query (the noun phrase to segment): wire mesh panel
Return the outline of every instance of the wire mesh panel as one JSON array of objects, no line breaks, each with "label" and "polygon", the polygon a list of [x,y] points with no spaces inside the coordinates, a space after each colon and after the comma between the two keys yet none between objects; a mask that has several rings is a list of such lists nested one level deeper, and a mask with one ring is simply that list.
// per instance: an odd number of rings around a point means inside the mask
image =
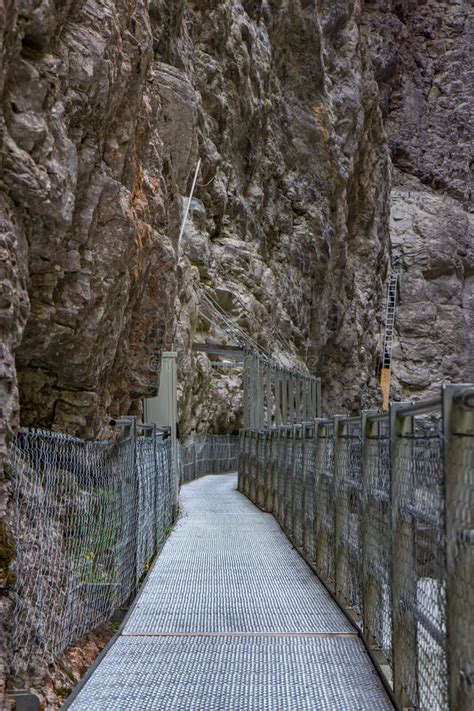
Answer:
[{"label": "wire mesh panel", "polygon": [[293,481],[292,522],[292,530],[295,542],[297,546],[303,546],[304,498],[304,480],[303,455],[304,451],[303,444],[303,430],[301,426],[295,426],[293,429]]},{"label": "wire mesh panel", "polygon": [[315,557],[315,512],[316,482],[316,472],[315,443],[314,426],[306,426],[304,433],[304,462],[303,466],[304,470],[304,519],[303,548],[310,561],[314,561]]},{"label": "wire mesh panel", "polygon": [[156,509],[156,527],[157,549],[161,549],[169,533],[176,512],[173,511],[175,482],[177,478],[172,469],[172,462],[171,439],[163,441],[157,439],[155,443],[155,452],[157,471],[157,481],[156,494],[157,498]]},{"label": "wire mesh panel", "polygon": [[136,577],[138,582],[146,571],[148,564],[155,554],[157,545],[156,526],[157,480],[157,468],[155,458],[155,444],[154,437],[136,437],[136,460],[138,480],[138,517]]},{"label": "wire mesh panel", "polygon": [[285,432],[286,436],[285,446],[284,475],[284,500],[285,504],[283,525],[288,532],[293,533],[292,527],[293,525],[293,503],[294,481],[294,431],[293,427],[288,427]]},{"label": "wire mesh panel", "polygon": [[180,444],[181,460],[181,483],[188,482],[205,475],[234,472],[238,471],[239,449],[239,436],[229,435],[211,435],[202,433],[191,435],[183,439]]},{"label": "wire mesh panel", "polygon": [[410,417],[398,417],[394,426],[396,437],[393,447],[392,473],[394,494],[393,507],[393,533],[395,542],[394,569],[394,663],[396,687],[421,709],[444,709],[448,707],[446,636],[446,559],[445,536],[445,486],[440,433],[432,424],[417,421]]},{"label": "wire mesh panel", "polygon": [[267,480],[267,470],[268,466],[267,461],[267,453],[266,449],[267,440],[267,436],[265,432],[259,432],[257,435],[257,463],[256,486],[256,498],[255,498],[257,505],[261,508],[265,508]]},{"label": "wire mesh panel", "polygon": [[390,466],[390,443],[388,418],[381,420],[372,420],[368,419],[364,421],[363,456],[363,550],[364,557],[363,576],[364,591],[363,600],[364,622],[364,635],[372,644],[376,643],[383,651],[387,660],[391,661],[392,655],[391,548],[392,544],[391,523]]},{"label": "wire mesh panel", "polygon": [[161,445],[161,465],[156,464],[155,438],[128,436],[117,442],[90,442],[53,433],[22,430],[13,440],[11,464],[15,503],[15,538],[17,553],[14,565],[15,584],[13,594],[15,602],[13,629],[14,656],[12,665],[15,672],[22,672],[37,655],[51,661],[71,643],[109,618],[114,610],[128,600],[156,551],[160,519],[172,522],[172,493],[176,483],[173,478],[169,445]]},{"label": "wire mesh panel", "polygon": [[266,445],[259,451],[259,467],[274,468],[274,476],[263,479],[264,496],[270,496],[274,514],[298,547],[303,541],[303,553],[342,604],[354,608],[365,638],[372,647],[377,646],[392,669],[394,695],[401,706],[436,711],[474,709],[474,561],[472,551],[474,520],[474,386],[447,386],[443,390],[443,411],[440,398],[424,403],[392,404],[390,415],[365,413],[359,418],[316,419],[314,426],[281,427],[259,435]]},{"label": "wire mesh panel", "polygon": [[335,459],[336,515],[336,593],[343,603],[352,607],[358,614],[362,614],[362,470],[360,420],[354,423],[353,421],[336,418]]},{"label": "wire mesh panel", "polygon": [[250,434],[247,430],[242,430],[239,437],[238,473],[238,490],[242,493],[246,493],[248,490],[246,484],[248,476],[249,458],[249,450]]},{"label": "wire mesh panel", "polygon": [[278,462],[279,452],[279,430],[273,427],[269,434],[267,442],[268,468],[268,487],[266,501],[266,510],[275,513],[277,505]]},{"label": "wire mesh panel", "polygon": [[285,516],[285,510],[287,507],[287,503],[285,498],[286,492],[286,482],[287,472],[286,461],[287,457],[286,453],[287,447],[287,442],[286,427],[280,427],[278,435],[277,444],[277,500],[276,517],[281,524],[284,524]]},{"label": "wire mesh panel", "polygon": [[335,489],[334,466],[334,427],[332,422],[324,425],[317,423],[315,437],[315,477],[316,481],[315,512],[316,568],[319,574],[331,590],[335,591]]},{"label": "wire mesh panel", "polygon": [[252,501],[256,500],[257,481],[258,461],[257,442],[258,432],[252,431],[250,439],[250,462],[248,483],[249,489],[249,494],[248,494]]},{"label": "wire mesh panel", "polygon": [[446,522],[447,550],[447,648],[449,678],[448,689],[451,709],[474,709],[474,628],[473,617],[474,601],[474,386],[445,386],[443,390],[443,438],[445,446]]}]

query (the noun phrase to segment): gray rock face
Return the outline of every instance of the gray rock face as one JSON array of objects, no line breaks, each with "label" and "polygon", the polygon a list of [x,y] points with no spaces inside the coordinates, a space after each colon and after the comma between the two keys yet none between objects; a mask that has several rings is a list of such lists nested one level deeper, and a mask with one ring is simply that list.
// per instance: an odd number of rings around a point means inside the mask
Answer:
[{"label": "gray rock face", "polygon": [[469,162],[473,139],[474,109],[472,100],[474,69],[472,50],[474,29],[468,1],[447,2],[438,0],[416,1],[371,0],[365,3],[365,20],[395,172],[391,200],[392,206],[391,235],[394,257],[400,257],[401,276],[400,305],[397,321],[398,341],[395,347],[393,368],[395,379],[393,396],[403,398],[427,396],[444,381],[472,381],[474,377],[473,279],[474,243],[472,229],[472,180]]},{"label": "gray rock face", "polygon": [[474,376],[474,219],[454,200],[423,187],[415,178],[409,181],[405,175],[398,185],[395,181],[392,193],[391,234],[394,255],[398,257],[401,270],[400,285],[400,303],[397,314],[398,338],[394,348],[395,396],[400,398],[438,395],[442,382],[473,382]]},{"label": "gray rock face", "polygon": [[152,38],[146,2],[138,2],[131,14],[127,2],[76,3],[34,2],[35,9],[12,7],[5,43],[7,49],[2,94],[2,162],[1,191],[14,203],[14,213],[24,242],[28,244],[28,264],[31,313],[16,358],[20,384],[22,424],[59,428],[95,435],[106,413],[128,410],[137,398],[156,385],[156,370],[149,370],[155,354],[172,341],[176,259],[170,237],[179,212],[178,189],[192,146],[184,147],[165,177],[163,167],[169,156],[157,130],[161,108],[159,66],[152,64]]},{"label": "gray rock face", "polygon": [[[267,351],[299,362],[306,355],[314,371],[321,374],[330,410],[351,410],[375,400],[377,353],[373,346],[380,330],[380,297],[386,262],[389,178],[385,140],[369,59],[359,29],[356,8],[346,3],[281,2],[245,3],[245,13],[239,2],[195,4],[170,13],[166,2],[155,2],[156,44],[165,61],[183,66],[197,92],[198,131],[203,167],[189,224],[181,249],[182,282],[179,344],[183,349],[196,336],[198,340],[218,338],[219,332],[200,319],[190,285],[198,275],[218,304]],[[216,426],[232,429],[239,425],[234,416],[241,397],[233,377],[194,369],[190,359],[184,358],[181,370],[183,423],[185,427]],[[193,413],[190,396],[193,391],[199,405]],[[173,38],[177,21],[183,30]]]},{"label": "gray rock face", "polygon": [[[201,3],[137,2],[131,12],[127,2],[80,2],[39,2],[21,9],[12,3],[7,6],[2,92],[2,195],[10,201],[20,236],[29,253],[23,264],[32,310],[16,352],[22,423],[96,436],[109,414],[140,410],[140,399],[156,389],[158,353],[171,345],[175,329],[175,303],[180,290],[183,362],[191,366],[189,347],[192,334],[201,327],[193,309],[192,283],[199,275],[225,307],[268,351],[287,349],[289,359],[310,356],[336,406],[353,409],[374,394],[375,355],[371,345],[378,331],[378,305],[387,244],[387,159],[376,90],[354,7],[329,3]],[[192,219],[183,247],[175,242],[189,175],[199,153],[204,161]],[[184,393],[194,390],[193,366],[181,371]],[[357,353],[357,370],[345,367]],[[183,397],[183,411],[189,412],[190,402]]]}]

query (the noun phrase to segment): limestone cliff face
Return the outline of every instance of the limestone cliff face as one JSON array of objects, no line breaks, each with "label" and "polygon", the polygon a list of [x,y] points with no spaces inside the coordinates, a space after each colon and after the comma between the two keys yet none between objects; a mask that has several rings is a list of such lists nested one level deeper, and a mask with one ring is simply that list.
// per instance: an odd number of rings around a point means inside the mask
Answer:
[{"label": "limestone cliff face", "polygon": [[[146,2],[48,2],[10,3],[4,38],[2,100],[1,194],[10,207],[11,218],[24,248],[20,266],[27,272],[30,313],[16,356],[21,396],[22,423],[95,433],[107,411],[125,411],[151,386],[150,363],[163,346],[171,343],[176,285],[176,261],[171,239],[179,210],[179,171],[187,168],[176,163],[166,174],[167,151],[157,130],[160,117],[159,68],[153,64],[152,37]],[[194,148],[189,144],[187,156],[183,145],[182,159],[186,162]]]},{"label": "limestone cliff face", "polygon": [[394,351],[395,397],[425,396],[437,390],[442,381],[471,382],[474,378],[474,229],[472,211],[472,187],[470,158],[473,135],[473,26],[468,2],[436,0],[366,0],[365,19],[394,169],[391,203],[391,238],[394,258],[398,258],[401,272],[400,299],[397,322],[398,339]]},{"label": "limestone cliff face", "polygon": [[[309,362],[313,371],[321,375],[329,410],[353,410],[376,399],[377,352],[374,346],[380,327],[380,297],[387,259],[388,162],[377,94],[355,4],[327,2],[237,2],[181,2],[171,15],[168,2],[152,3],[157,52],[165,62],[181,68],[196,90],[197,130],[203,167],[192,207],[192,217],[180,248],[182,283],[178,341],[181,352],[187,355],[192,338],[217,337],[215,332],[199,315],[193,284],[198,278],[218,304],[262,346],[287,362]],[[183,420],[186,427],[237,428],[241,393],[239,375],[215,374],[204,355],[194,360],[184,355],[181,371]]]},{"label": "limestone cliff face", "polygon": [[[17,423],[13,350],[16,356],[22,423],[96,435],[111,413],[138,412],[141,398],[155,391],[160,350],[172,347],[178,313],[182,389],[204,401],[209,393],[210,411],[196,414],[186,393],[182,398],[183,418],[187,423],[231,428],[239,425],[229,413],[239,400],[239,379],[212,377],[205,358],[198,379],[190,353],[190,341],[201,328],[193,285],[199,278],[222,306],[270,352],[287,350],[286,359],[310,357],[313,369],[321,374],[333,408],[353,409],[374,395],[379,304],[387,251],[387,156],[372,68],[360,30],[357,3],[327,2],[244,2],[89,0],[58,2],[41,0],[3,3],[1,198],[8,264],[12,265],[4,287],[12,294],[5,321],[7,420]],[[198,155],[204,160],[191,220],[182,245],[177,244],[183,202]]]}]

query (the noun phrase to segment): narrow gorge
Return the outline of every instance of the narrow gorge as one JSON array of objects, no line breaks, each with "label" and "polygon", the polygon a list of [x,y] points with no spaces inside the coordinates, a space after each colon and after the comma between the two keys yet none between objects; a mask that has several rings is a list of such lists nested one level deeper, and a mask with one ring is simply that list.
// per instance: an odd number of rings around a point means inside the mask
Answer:
[{"label": "narrow gorge", "polygon": [[[443,382],[474,382],[474,246],[472,213],[473,27],[467,0],[0,0],[0,329],[1,333],[0,428],[0,590],[3,621],[0,678],[8,678],[10,649],[12,492],[8,464],[9,442],[20,426],[51,430],[89,439],[110,438],[110,419],[124,415],[142,416],[143,400],[157,393],[161,352],[175,350],[178,354],[180,432],[236,433],[242,425],[242,379],[240,369],[216,369],[206,354],[192,352],[193,343],[221,337],[201,309],[203,291],[249,336],[280,362],[321,378],[324,414],[350,413],[379,406],[386,283],[393,269],[400,272],[391,396],[398,400],[431,396]],[[198,160],[201,166],[182,239],[179,232]]]}]

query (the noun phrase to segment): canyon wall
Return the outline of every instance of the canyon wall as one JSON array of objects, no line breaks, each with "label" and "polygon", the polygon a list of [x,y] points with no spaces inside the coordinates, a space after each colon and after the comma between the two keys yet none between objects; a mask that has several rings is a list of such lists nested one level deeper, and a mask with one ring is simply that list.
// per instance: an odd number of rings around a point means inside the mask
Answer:
[{"label": "canyon wall", "polygon": [[[175,345],[180,352],[183,421],[190,425],[231,428],[239,425],[232,411],[241,396],[239,377],[211,376],[206,358],[190,359],[190,341],[202,330],[193,283],[199,279],[223,308],[270,353],[286,352],[287,361],[307,359],[322,377],[333,408],[353,409],[374,399],[377,356],[373,346],[379,331],[380,294],[387,263],[388,171],[386,145],[369,56],[359,28],[357,3],[271,2],[67,1],[6,2],[3,6],[1,200],[8,266],[5,281],[5,387],[8,391],[7,424],[18,425],[17,385],[20,393],[21,423],[97,437],[112,413],[140,412],[141,399],[156,390],[160,351]],[[190,222],[181,245],[177,243],[184,199],[198,155],[203,161]],[[188,394],[210,405],[196,415]]]}]

